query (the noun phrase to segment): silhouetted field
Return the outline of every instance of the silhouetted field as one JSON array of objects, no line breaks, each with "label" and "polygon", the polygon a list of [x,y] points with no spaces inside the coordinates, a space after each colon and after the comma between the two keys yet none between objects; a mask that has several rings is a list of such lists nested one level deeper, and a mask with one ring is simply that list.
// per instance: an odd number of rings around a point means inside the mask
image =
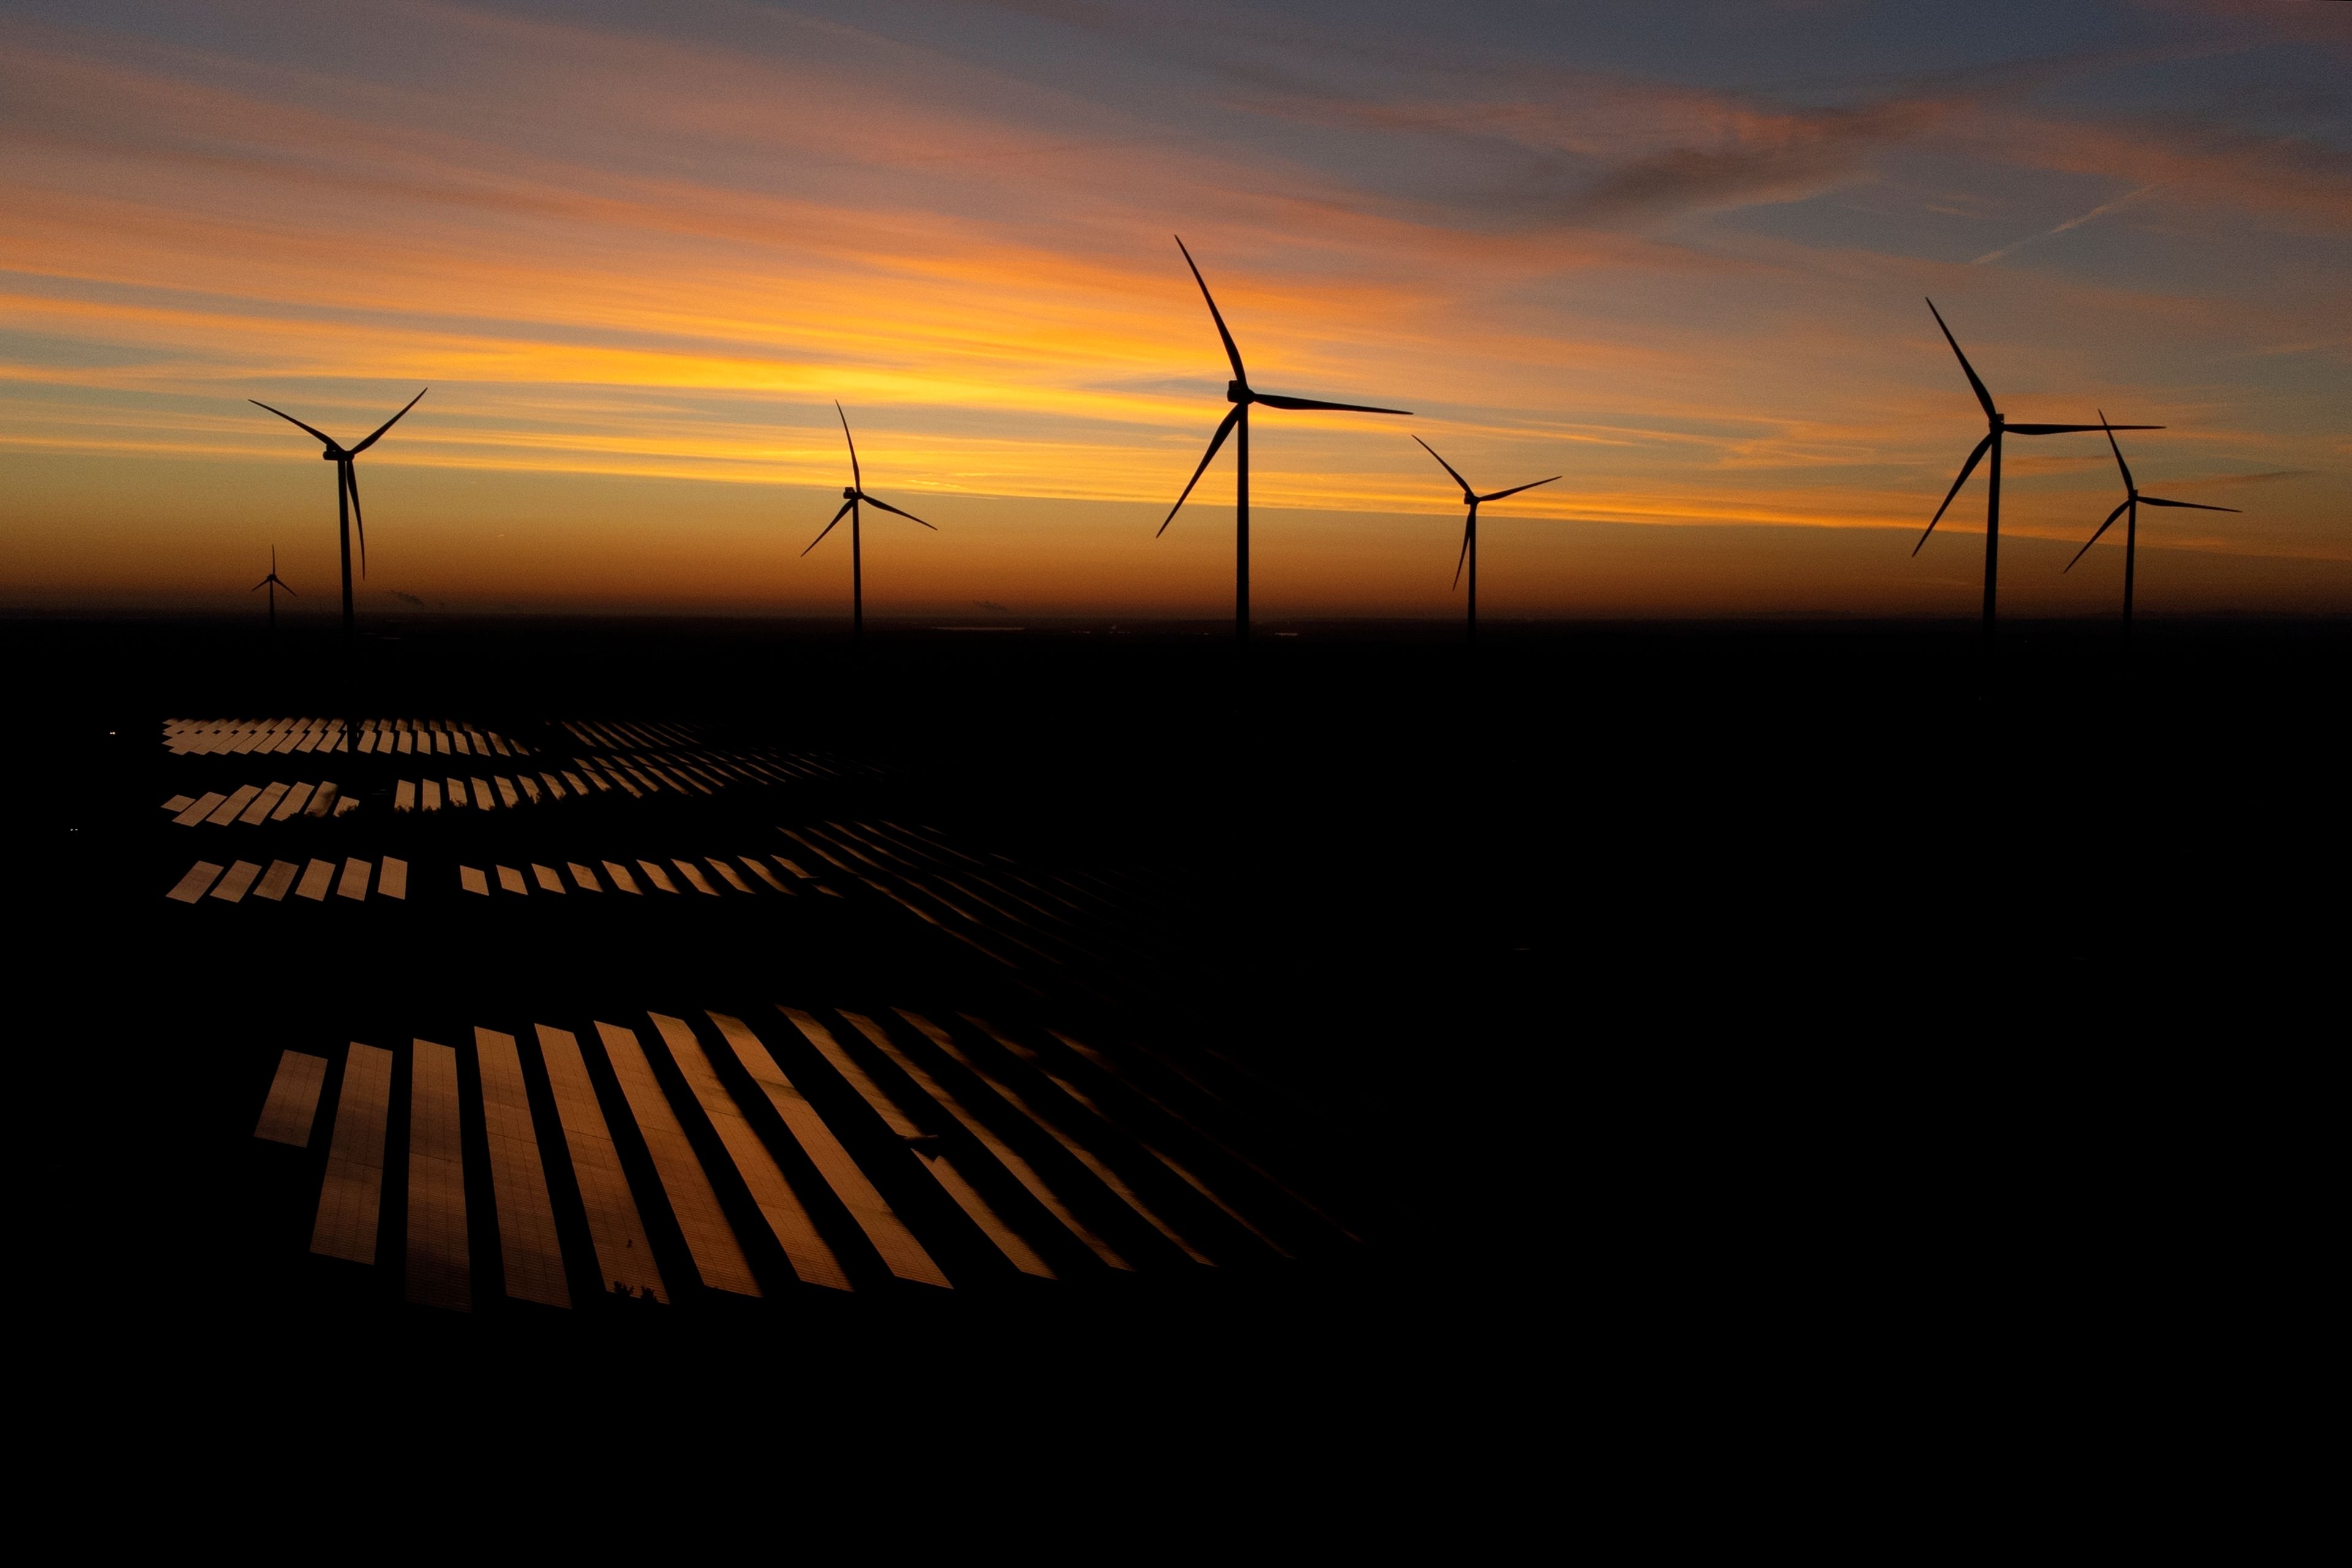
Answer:
[{"label": "silhouetted field", "polygon": [[[11,666],[43,672],[15,720],[41,783],[18,811],[49,848],[68,901],[58,964],[35,970],[46,1037],[39,1138],[60,1183],[58,1247],[96,1319],[140,1332],[145,1371],[227,1379],[285,1363],[314,1401],[320,1379],[495,1365],[560,1405],[580,1354],[709,1406],[780,1371],[783,1334],[803,1388],[1081,1388],[1139,1430],[1215,1394],[1326,1415],[1387,1401],[1773,1373],[1740,1350],[1785,1332],[1899,1346],[1978,1310],[2011,1324],[2021,1279],[2053,1334],[2173,1278],[2189,1255],[2258,1267],[2269,1224],[2247,1195],[2296,1179],[2294,1140],[2268,1141],[2329,1042],[2344,938],[2343,623],[2145,624],[2126,661],[2108,626],[2015,624],[1988,661],[1972,624],[1487,626],[1474,658],[1451,626],[1267,624],[1244,658],[1219,628],[1093,625],[962,633],[877,624],[856,656],[833,628],[759,623],[419,620],[375,628],[347,682],[331,634],[189,622],[12,623]],[[1360,1243],[1066,1289],[815,1293],[744,1311],[428,1311],[364,1271],[305,1254],[316,1187],[251,1135],[278,1050],[613,1016],[773,1005],[994,1010],[1162,1047],[1234,1088],[1239,1142],[1347,1223]],[[402,756],[344,763],[354,815],[311,824],[173,827],[164,796],[331,771],[318,758],[173,757],[158,741],[166,718],[341,714],[455,719],[560,749],[568,718],[690,725],[711,754],[823,754],[842,771],[779,789],[395,815],[394,781],[432,771]],[[820,867],[852,897],[654,898],[468,895],[454,868],[590,858],[803,854],[777,826],[922,824],[973,858],[1150,890],[1138,910],[1068,930],[1089,957],[977,952]],[[163,897],[198,848],[219,862],[264,834],[329,855],[400,855],[415,888],[406,900],[173,903]],[[982,945],[1034,930],[986,918]]]}]

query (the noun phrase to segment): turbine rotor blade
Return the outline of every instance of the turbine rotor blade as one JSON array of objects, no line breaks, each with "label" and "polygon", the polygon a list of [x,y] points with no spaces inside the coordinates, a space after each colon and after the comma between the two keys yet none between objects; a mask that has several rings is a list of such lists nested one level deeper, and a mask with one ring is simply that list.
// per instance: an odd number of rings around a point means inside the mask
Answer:
[{"label": "turbine rotor blade", "polygon": [[1411,411],[1259,394],[1255,395],[1257,402],[1277,408],[1297,410],[1328,410],[1364,412],[1411,416]]},{"label": "turbine rotor blade", "polygon": [[331,450],[339,451],[342,450],[334,440],[323,432],[272,406],[248,398],[253,404],[297,426],[319,439]]},{"label": "turbine rotor blade", "polygon": [[1180,237],[1174,237],[1210,310],[1233,369],[1234,380],[1247,386],[1247,378],[1241,355],[1202,278]]},{"label": "turbine rotor blade", "polygon": [[2108,424],[2102,409],[2100,413],[2101,420],[2128,491],[2136,488],[2134,478],[2120,452],[2119,445],[2114,440],[2114,427]]},{"label": "turbine rotor blade", "polygon": [[249,591],[258,591],[268,584],[271,579],[267,577],[262,582],[255,584]]},{"label": "turbine rotor blade", "polygon": [[1993,437],[1989,433],[1971,452],[1927,528],[1911,552],[1915,557],[1948,509],[1958,491],[1969,478],[1991,445]]},{"label": "turbine rotor blade", "polygon": [[422,398],[427,389],[423,390],[397,413],[368,437],[351,449],[353,457],[364,451],[378,440]]},{"label": "turbine rotor blade", "polygon": [[2132,504],[2127,497],[2126,501],[2118,504],[2077,553],[2062,571],[2062,574],[2071,572],[2072,568],[2123,512]]},{"label": "turbine rotor blade", "polygon": [[1160,536],[1193,489],[1202,475],[1242,417],[1246,405],[1236,405],[1219,424],[1201,462],[1155,536]]},{"label": "turbine rotor blade", "polygon": [[862,489],[862,478],[855,447],[854,439],[846,424],[845,414],[836,399],[836,411],[844,429],[853,466],[853,488]]},{"label": "turbine rotor blade", "polygon": [[2242,510],[2200,503],[2190,503],[2162,500],[2142,495],[2137,498],[2141,504],[2162,507],[2192,510],[2207,510],[2238,514]]},{"label": "turbine rotor blade", "polygon": [[357,528],[360,549],[362,578],[367,576],[366,552],[364,525],[356,479],[355,464],[350,457],[346,457],[339,465],[344,483],[348,488],[353,519]]},{"label": "turbine rotor blade", "polygon": [[1998,418],[1998,413],[1987,389],[1962,352],[1930,300],[1927,300],[1931,311],[1962,366],[1967,378],[1989,419]]},{"label": "turbine rotor blade", "polygon": [[1472,520],[1475,516],[1475,507],[1466,518],[1461,552],[1457,559],[1457,568],[1453,585],[1455,590],[1459,587],[1471,537]]},{"label": "turbine rotor blade", "polygon": [[801,552],[802,558],[810,552],[852,508],[857,502],[854,499],[845,500],[819,535]]},{"label": "turbine rotor blade", "polygon": [[2029,436],[2101,431],[2160,429],[2165,426],[2154,426],[2066,424],[2008,424],[2003,426],[2008,433]]},{"label": "turbine rotor blade", "polygon": [[284,584],[282,580],[277,580],[278,587],[287,592],[293,596],[299,596],[297,591],[291,589],[289,585]]},{"label": "turbine rotor blade", "polygon": [[1460,487],[1465,498],[1471,497],[1474,493],[1465,479],[1423,440],[1417,436],[1412,438],[1428,451],[1454,479]]},{"label": "turbine rotor blade", "polygon": [[882,510],[904,517],[935,531],[934,526],[908,512],[861,492],[859,500]]},{"label": "turbine rotor blade", "polygon": [[1538,480],[1501,491],[1477,497],[1482,503],[1493,501],[1556,481],[1564,476],[1553,476],[1549,479]]}]

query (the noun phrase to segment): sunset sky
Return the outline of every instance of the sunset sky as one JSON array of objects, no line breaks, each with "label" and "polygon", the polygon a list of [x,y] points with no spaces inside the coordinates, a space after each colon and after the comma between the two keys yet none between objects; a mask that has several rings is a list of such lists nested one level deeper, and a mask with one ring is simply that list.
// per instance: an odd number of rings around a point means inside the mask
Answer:
[{"label": "sunset sky", "polygon": [[[833,399],[849,410],[871,490],[939,525],[868,518],[868,615],[1218,616],[1231,609],[1233,467],[1222,457],[1164,538],[1152,537],[1224,409],[1223,354],[1171,234],[1199,258],[1262,390],[1413,409],[1413,420],[1266,411],[1253,421],[1256,603],[1262,616],[1454,615],[1459,501],[1416,434],[1486,489],[1565,475],[1483,516],[1482,615],[1975,614],[1981,565],[1981,479],[1916,559],[1910,549],[1984,423],[1921,297],[1935,300],[2011,418],[2165,425],[2125,447],[2147,493],[2244,510],[2142,516],[2141,613],[2352,612],[2352,5],[1536,5],[984,3],[0,4],[0,609],[250,609],[273,542],[299,613],[325,614],[336,596],[333,469],[254,397],[353,439],[429,385],[415,411],[360,463],[372,562],[362,608],[845,614],[845,537],[801,560],[848,479]],[[2004,500],[2003,604],[2020,615],[2111,614],[2121,594],[2120,529],[2069,576],[2059,570],[2122,493],[2096,436],[2011,442]]]}]

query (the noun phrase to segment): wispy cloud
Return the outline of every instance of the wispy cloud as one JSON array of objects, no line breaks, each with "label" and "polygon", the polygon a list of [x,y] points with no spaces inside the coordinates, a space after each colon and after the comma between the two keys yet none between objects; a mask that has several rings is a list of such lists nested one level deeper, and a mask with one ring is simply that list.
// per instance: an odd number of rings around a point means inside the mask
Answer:
[{"label": "wispy cloud", "polygon": [[2131,206],[2158,189],[2155,184],[2142,186],[2100,205],[2088,211],[2037,234],[2028,236],[1974,258],[1969,265],[1980,267],[2000,259],[2025,247],[2079,227],[2095,219]]}]

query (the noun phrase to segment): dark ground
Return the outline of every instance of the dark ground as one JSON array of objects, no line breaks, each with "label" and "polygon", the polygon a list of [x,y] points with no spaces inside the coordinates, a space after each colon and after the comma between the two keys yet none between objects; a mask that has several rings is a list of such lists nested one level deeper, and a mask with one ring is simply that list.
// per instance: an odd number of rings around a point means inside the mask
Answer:
[{"label": "dark ground", "polygon": [[[885,763],[883,800],[1041,863],[1120,862],[1165,878],[1182,915],[1170,1011],[1278,1088],[1370,1242],[1361,1258],[1209,1286],[934,1311],[856,1302],[801,1326],[532,1325],[329,1302],[279,1291],[229,1215],[260,1083],[213,1087],[205,1066],[274,1004],[360,1017],[425,956],[416,951],[174,948],[151,852],[163,716],[331,712],[340,691],[331,635],[193,622],[7,623],[22,827],[57,869],[17,906],[56,924],[20,977],[37,1041],[15,1120],[35,1160],[49,1285],[69,1307],[58,1358],[106,1399],[321,1412],[352,1394],[462,1426],[482,1409],[699,1411],[728,1423],[771,1395],[851,1422],[937,1421],[963,1441],[1009,1410],[1067,1410],[1114,1446],[1201,1427],[1301,1467],[1338,1431],[1445,1447],[1457,1428],[1404,1415],[1451,1409],[1476,1434],[1529,1426],[1631,1455],[1790,1416],[1859,1425],[1968,1402],[2030,1363],[2110,1401],[2217,1280],[2299,1278],[2290,1195],[2319,1179],[2306,1119],[2324,1061],[2341,1054],[2346,871],[2344,688],[2352,624],[2144,625],[2126,660],[2109,625],[2016,624],[1988,661],[1973,625],[1497,626],[1474,656],[1451,627],[1265,626],[1248,658],[1191,627],[958,635],[882,626],[856,658],[833,630],[760,624],[412,621],[362,645],[361,713],[708,720]],[[463,958],[429,961],[457,992],[493,983]]]}]

